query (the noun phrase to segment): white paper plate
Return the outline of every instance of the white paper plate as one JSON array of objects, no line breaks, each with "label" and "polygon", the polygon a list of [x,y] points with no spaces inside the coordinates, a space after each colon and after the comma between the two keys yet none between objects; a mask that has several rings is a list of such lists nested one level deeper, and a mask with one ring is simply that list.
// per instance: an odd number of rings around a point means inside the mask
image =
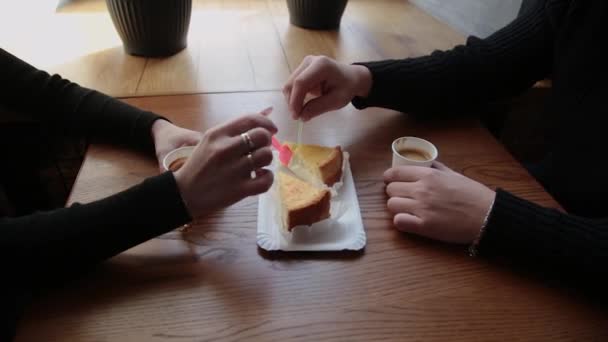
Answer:
[{"label": "white paper plate", "polygon": [[[324,251],[361,250],[366,245],[366,235],[364,229],[353,178],[349,163],[349,154],[344,151],[343,183],[336,195],[332,196],[330,213],[331,217],[308,227],[304,226],[294,228],[291,233],[285,232],[282,225],[277,185],[276,181],[268,192],[259,196],[257,242],[258,246],[267,251]],[[281,167],[277,161],[279,156],[275,155],[274,162],[270,168],[275,171]]]}]

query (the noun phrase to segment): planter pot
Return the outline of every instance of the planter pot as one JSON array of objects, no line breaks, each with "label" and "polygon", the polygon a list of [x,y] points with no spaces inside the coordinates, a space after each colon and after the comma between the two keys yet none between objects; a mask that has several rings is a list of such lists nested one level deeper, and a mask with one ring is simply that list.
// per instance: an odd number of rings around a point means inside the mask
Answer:
[{"label": "planter pot", "polygon": [[107,6],[114,25],[122,41],[126,52],[132,55],[151,57],[168,56],[179,52],[187,46],[187,37],[191,16],[192,0],[106,0]]},{"label": "planter pot", "polygon": [[290,21],[293,25],[305,28],[314,29],[321,29],[325,30],[336,29],[340,26],[341,19],[347,4],[348,0],[287,0],[290,17]]}]

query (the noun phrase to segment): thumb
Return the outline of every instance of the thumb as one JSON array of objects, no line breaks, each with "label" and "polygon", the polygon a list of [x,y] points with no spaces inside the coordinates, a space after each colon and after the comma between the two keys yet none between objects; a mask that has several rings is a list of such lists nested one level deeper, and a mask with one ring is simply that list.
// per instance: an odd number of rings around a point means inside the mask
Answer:
[{"label": "thumb", "polygon": [[340,102],[340,98],[337,92],[333,91],[313,99],[306,103],[301,113],[301,117],[306,121],[329,111],[338,109],[343,106]]},{"label": "thumb", "polygon": [[434,161],[432,167],[438,170],[446,172],[450,172],[455,173],[455,172],[444,164],[438,161]]},{"label": "thumb", "polygon": [[181,142],[180,147],[187,146],[193,146],[198,145],[201,139],[201,134],[200,134],[193,132],[190,134],[183,136]]}]

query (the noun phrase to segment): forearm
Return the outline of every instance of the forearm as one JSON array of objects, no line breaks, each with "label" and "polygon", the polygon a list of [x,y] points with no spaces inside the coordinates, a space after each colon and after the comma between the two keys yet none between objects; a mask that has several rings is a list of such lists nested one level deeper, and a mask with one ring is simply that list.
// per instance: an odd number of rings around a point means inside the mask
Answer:
[{"label": "forearm", "polygon": [[91,203],[18,218],[0,220],[0,259],[4,270],[10,270],[11,278],[27,283],[36,283],[36,279],[45,279],[83,269],[154,237],[171,230],[189,221],[190,217],[182,201],[172,174],[166,173],[146,180],[142,183],[116,195]]},{"label": "forearm", "polygon": [[534,82],[547,76],[550,71],[552,62],[553,29],[546,17],[544,6],[540,2],[527,15],[517,19],[511,24],[485,39],[469,38],[465,46],[458,46],[448,51],[437,51],[428,56],[400,60],[360,63],[370,69],[374,83],[368,96],[355,98],[353,104],[360,109],[370,106],[384,107],[406,112],[423,112],[447,108],[453,110],[468,105],[485,103],[515,95],[530,87]]},{"label": "forearm", "polygon": [[608,220],[593,220],[570,215],[554,210],[541,207],[499,190],[497,195],[495,204],[479,246],[480,255],[504,257],[530,265],[534,265],[548,271],[553,270],[562,273],[575,272],[585,276],[579,281],[584,282],[605,277],[606,272],[604,267],[608,262]]},{"label": "forearm", "polygon": [[25,113],[32,118],[69,135],[99,138],[112,142],[141,147],[149,148],[153,146],[150,130],[153,123],[159,116],[139,109],[96,91],[84,88],[57,75],[52,76],[45,72],[37,69],[0,48],[0,103],[17,112]]}]

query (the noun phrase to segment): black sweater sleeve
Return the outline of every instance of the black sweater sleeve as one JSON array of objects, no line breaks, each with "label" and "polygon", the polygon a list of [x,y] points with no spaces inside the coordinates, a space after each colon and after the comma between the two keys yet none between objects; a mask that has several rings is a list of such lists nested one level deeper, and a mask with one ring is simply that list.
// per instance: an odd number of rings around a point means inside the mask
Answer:
[{"label": "black sweater sleeve", "polygon": [[9,342],[14,336],[16,323],[22,309],[28,303],[30,294],[45,286],[60,283],[66,278],[81,272],[102,261],[149,239],[173,229],[189,221],[190,217],[181,199],[172,173],[168,172],[148,179],[142,183],[116,195],[91,203],[82,205],[76,204],[71,207],[14,218],[0,218],[0,267],[3,273],[3,291],[0,295],[0,319],[0,340]]},{"label": "black sweater sleeve", "polygon": [[172,173],[168,172],[148,179],[142,183],[122,192],[104,199],[87,204],[76,204],[70,207],[16,218],[7,218],[0,220],[0,267],[11,275],[6,279],[17,283],[15,288],[27,288],[44,280],[50,280],[83,269],[154,237],[169,231],[189,221],[190,217],[182,201]]},{"label": "black sweater sleeve", "polygon": [[591,219],[574,216],[552,209],[545,208],[519,198],[499,189],[496,198],[487,226],[479,245],[479,255],[503,257],[534,267],[538,267],[547,273],[558,272],[569,279],[573,273],[577,275],[576,284],[592,284],[606,278],[606,269],[603,265],[608,264],[608,219]]},{"label": "black sweater sleeve", "polygon": [[[21,298],[46,283],[60,281],[66,276],[87,269],[93,265],[147,240],[171,230],[189,221],[189,214],[182,200],[172,173],[168,172],[148,179],[140,184],[120,193],[95,202],[16,218],[0,218],[0,267],[4,275],[2,288],[9,289],[0,296],[2,321],[9,324],[14,323],[16,313],[23,304]],[[52,76],[31,66],[0,48],[0,105],[48,126],[72,135],[103,139],[110,142],[151,149],[153,145],[151,126],[160,116],[136,108],[98,92],[83,88],[56,75]],[[11,325],[6,331],[3,325],[0,329],[0,340],[9,339],[14,332]]]},{"label": "black sweater sleeve", "polygon": [[544,1],[537,1],[536,5],[504,28],[485,39],[469,37],[465,46],[458,46],[448,51],[436,51],[428,56],[398,60],[390,60],[357,64],[366,66],[372,72],[373,84],[368,98],[354,98],[353,105],[360,109],[372,106],[388,108],[404,112],[434,112],[440,109],[448,109],[444,112],[453,112],[455,108],[462,108],[467,105],[480,104],[512,96],[523,91],[550,73],[553,44],[553,30],[546,12]]},{"label": "black sweater sleeve", "polygon": [[[150,179],[121,193],[93,203],[15,218],[6,218],[0,221],[0,264],[4,270],[10,270],[26,283],[37,283],[31,280],[94,264],[151,238],[175,228],[189,220],[189,215],[183,203],[172,173],[167,173]],[[140,146],[153,146],[151,131],[152,122],[160,116],[143,111],[100,93],[83,88],[56,75],[52,76],[35,68],[0,49],[0,103],[20,113],[26,113],[43,124],[66,128],[69,133],[102,138],[118,143]]]},{"label": "black sweater sleeve", "polygon": [[16,112],[22,113],[43,124],[60,130],[70,135],[104,139],[105,141],[149,149],[153,148],[153,142],[150,134],[152,123],[161,117],[152,113],[144,111],[96,91],[84,88],[57,75],[52,76],[45,72],[37,69],[0,48],[0,104]]}]

